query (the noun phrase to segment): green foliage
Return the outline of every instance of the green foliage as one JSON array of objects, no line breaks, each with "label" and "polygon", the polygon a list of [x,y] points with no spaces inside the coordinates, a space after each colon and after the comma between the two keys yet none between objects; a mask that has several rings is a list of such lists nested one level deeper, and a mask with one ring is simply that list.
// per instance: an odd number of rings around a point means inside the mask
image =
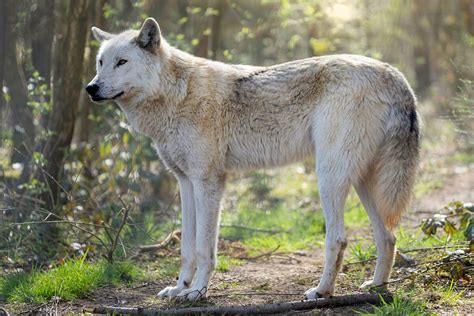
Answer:
[{"label": "green foliage", "polygon": [[0,294],[10,302],[41,303],[47,302],[53,297],[58,297],[64,300],[70,300],[84,295],[102,286],[108,286],[122,284],[129,284],[141,278],[143,274],[136,265],[129,262],[119,262],[112,264],[102,261],[95,263],[85,262],[85,255],[81,258],[67,261],[62,265],[45,272],[37,270],[27,273],[16,273],[0,278]]},{"label": "green foliage", "polygon": [[[231,209],[224,209],[222,222],[226,224],[221,230],[224,238],[235,240],[241,240],[243,244],[255,250],[272,250],[279,246],[279,251],[292,251],[300,249],[307,249],[318,246],[322,246],[324,241],[325,227],[324,215],[319,204],[319,193],[317,187],[317,180],[312,172],[306,172],[313,166],[313,162],[303,165],[296,165],[284,170],[278,170],[270,172],[255,172],[249,179],[237,180],[231,182],[228,187],[229,195],[238,196],[237,200],[231,205]],[[357,195],[352,190],[346,203],[345,222],[347,226],[353,228],[369,226],[369,219]]]},{"label": "green foliage", "polygon": [[[438,228],[442,228],[447,237],[450,238],[461,232],[468,241],[474,241],[474,206],[470,203],[463,203],[458,201],[454,201],[447,206],[443,210],[449,214],[436,214],[422,223],[422,230],[426,235],[431,236],[436,235]],[[458,224],[457,224],[450,219],[458,220]]]},{"label": "green foliage", "polygon": [[455,305],[458,303],[465,292],[465,290],[458,291],[455,287],[455,283],[452,279],[448,287],[441,288],[441,295],[440,304],[451,306]]},{"label": "green foliage", "polygon": [[34,116],[35,115],[47,114],[51,111],[50,92],[47,84],[44,78],[40,77],[39,73],[36,70],[29,79],[28,86],[28,105],[32,108]]},{"label": "green foliage", "polygon": [[376,249],[375,245],[371,244],[370,246],[364,246],[364,245],[360,243],[356,243],[355,245],[351,245],[350,248],[350,255],[352,259],[350,260],[359,261],[366,261],[368,260],[376,257]]},{"label": "green foliage", "polygon": [[383,316],[407,316],[432,315],[436,315],[435,313],[429,312],[426,308],[421,302],[413,301],[403,298],[401,295],[397,294],[393,296],[393,300],[390,304],[384,301],[381,307],[373,306],[374,312],[372,313],[360,312],[357,314],[366,316],[370,315]]},{"label": "green foliage", "polygon": [[216,270],[220,272],[228,272],[231,266],[239,265],[243,264],[243,261],[242,260],[223,255],[222,256],[218,256],[218,261]]},{"label": "green foliage", "polygon": [[229,194],[235,194],[239,197],[232,209],[224,210],[222,222],[226,224],[222,229],[222,236],[227,239],[240,240],[246,246],[256,251],[263,250],[272,250],[279,246],[279,251],[293,251],[299,249],[306,249],[322,244],[324,237],[324,217],[320,209],[316,209],[316,203],[318,194],[316,180],[313,175],[304,173],[301,166],[296,166],[287,171],[277,171],[269,173],[256,173],[250,179],[233,181],[229,186]]}]

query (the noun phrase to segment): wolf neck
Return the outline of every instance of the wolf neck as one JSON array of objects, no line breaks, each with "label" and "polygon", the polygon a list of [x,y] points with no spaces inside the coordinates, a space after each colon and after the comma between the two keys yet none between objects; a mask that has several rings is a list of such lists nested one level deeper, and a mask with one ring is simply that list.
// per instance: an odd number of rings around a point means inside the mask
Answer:
[{"label": "wolf neck", "polygon": [[131,126],[139,132],[151,137],[155,140],[160,139],[172,130],[179,127],[171,125],[176,124],[176,112],[185,107],[192,112],[197,111],[201,108],[211,104],[218,107],[228,96],[227,94],[231,89],[225,85],[232,85],[235,79],[259,69],[260,67],[231,65],[196,57],[173,47],[163,41],[163,46],[160,52],[159,61],[160,65],[159,74],[154,80],[153,88],[143,96],[132,101],[118,103],[126,115]]}]

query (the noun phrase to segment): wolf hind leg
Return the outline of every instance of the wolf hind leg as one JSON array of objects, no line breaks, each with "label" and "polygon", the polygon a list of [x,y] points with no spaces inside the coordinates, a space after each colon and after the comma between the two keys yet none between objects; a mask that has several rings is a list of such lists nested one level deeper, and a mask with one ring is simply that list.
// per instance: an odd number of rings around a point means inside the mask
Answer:
[{"label": "wolf hind leg", "polygon": [[334,291],[336,277],[341,267],[344,253],[347,243],[345,234],[344,219],[344,208],[350,185],[349,175],[343,161],[334,161],[329,158],[335,156],[328,153],[323,157],[317,156],[317,168],[318,182],[322,206],[325,215],[326,235],[325,264],[323,274],[317,287],[309,289],[305,294],[307,299],[315,299],[319,297],[329,297],[333,295]]},{"label": "wolf hind leg", "polygon": [[367,212],[371,222],[373,231],[373,236],[376,244],[378,256],[373,280],[365,282],[361,287],[364,288],[376,287],[383,290],[386,286],[385,285],[389,278],[394,261],[395,255],[395,241],[396,239],[392,231],[384,224],[384,220],[381,216],[382,213],[378,212],[373,193],[367,182],[363,181],[354,186],[363,205]]}]

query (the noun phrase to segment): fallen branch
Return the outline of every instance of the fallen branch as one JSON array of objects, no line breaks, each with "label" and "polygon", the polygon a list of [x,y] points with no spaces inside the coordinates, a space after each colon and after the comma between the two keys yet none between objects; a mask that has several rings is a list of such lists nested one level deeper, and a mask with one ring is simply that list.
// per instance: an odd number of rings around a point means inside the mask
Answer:
[{"label": "fallen branch", "polygon": [[157,315],[178,315],[201,314],[212,314],[216,315],[227,314],[266,314],[287,313],[293,311],[299,311],[310,310],[318,308],[323,308],[349,306],[364,304],[368,304],[377,305],[382,303],[383,301],[388,303],[392,301],[392,295],[387,293],[383,295],[375,294],[355,294],[335,297],[324,299],[297,301],[258,305],[226,306],[213,306],[199,307],[177,308],[153,308],[119,307],[97,307],[91,312],[98,314],[118,314],[141,315],[146,315],[150,314]]},{"label": "fallen branch", "polygon": [[251,227],[243,225],[231,224],[222,224],[221,223],[220,228],[232,228],[237,229],[246,230],[254,232],[263,233],[276,234],[281,233],[286,231],[282,230],[276,230],[260,228]]},{"label": "fallen branch", "polygon": [[270,251],[254,256],[248,256],[242,255],[237,257],[237,259],[250,260],[255,260],[259,259],[263,257],[268,257],[274,254],[280,247],[280,245],[279,244],[276,248]]},{"label": "fallen branch", "polygon": [[142,253],[154,251],[167,247],[172,241],[179,242],[181,233],[180,230],[176,230],[174,231],[173,231],[165,237],[165,239],[160,242],[156,244],[139,246],[139,249],[137,254],[132,257],[134,257],[139,254]]},{"label": "fallen branch", "polygon": [[[432,251],[444,249],[448,249],[459,248],[467,247],[470,245],[467,243],[463,244],[447,245],[442,246],[428,247],[419,248],[405,249],[398,249],[397,252],[404,253],[402,254],[413,252],[419,252]],[[367,259],[359,261],[350,262],[343,264],[346,266],[360,264],[366,263],[377,260],[377,257],[372,257]]]}]

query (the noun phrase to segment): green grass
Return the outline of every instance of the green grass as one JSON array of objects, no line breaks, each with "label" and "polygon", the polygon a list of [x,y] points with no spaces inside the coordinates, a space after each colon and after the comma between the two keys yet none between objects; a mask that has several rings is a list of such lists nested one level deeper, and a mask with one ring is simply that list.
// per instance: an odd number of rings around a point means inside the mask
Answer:
[{"label": "green grass", "polygon": [[349,251],[349,256],[348,260],[349,262],[356,261],[365,261],[376,257],[377,254],[375,245],[374,245],[372,241],[371,243],[366,245],[367,244],[357,243],[355,244],[350,246]]},{"label": "green grass", "polygon": [[71,300],[81,296],[94,290],[99,287],[104,286],[116,285],[125,283],[129,284],[141,278],[142,274],[139,268],[135,265],[129,262],[119,262],[112,264],[103,261],[95,263],[85,262],[83,258],[68,261],[63,265],[45,272],[34,270],[29,273],[17,273],[4,276],[0,280],[0,295],[6,298],[8,302],[43,303],[49,301],[54,295],[64,300]]},{"label": "green grass", "polygon": [[441,293],[441,298],[439,302],[440,304],[449,306],[453,306],[457,304],[458,304],[465,292],[465,290],[457,291],[455,288],[455,282],[451,281],[448,287],[441,288],[440,295]]},{"label": "green grass", "polygon": [[239,259],[228,257],[230,256],[221,255],[223,256],[218,256],[217,266],[216,270],[220,272],[227,272],[229,271],[231,266],[240,265],[244,264],[243,263],[243,261]]},{"label": "green grass", "polygon": [[[255,252],[276,249],[279,245],[279,251],[290,251],[303,250],[323,246],[325,231],[325,222],[319,199],[316,176],[312,173],[304,173],[305,165],[295,165],[290,167],[269,171],[253,173],[249,178],[239,179],[230,182],[221,222],[235,227],[222,227],[221,234],[225,239],[240,240],[242,244]],[[356,193],[352,190],[347,200],[345,215],[345,222],[347,227],[364,227],[369,225],[369,219]],[[234,201],[232,207],[226,207],[228,199]],[[262,228],[268,232],[261,232]],[[232,208],[226,211],[225,208]]]},{"label": "green grass", "polygon": [[470,164],[474,163],[474,154],[471,152],[457,152],[452,158],[454,161],[459,162],[463,164]]},{"label": "green grass", "polygon": [[415,301],[408,300],[401,297],[400,295],[396,294],[393,299],[392,303],[383,302],[382,306],[378,307],[374,305],[374,312],[372,313],[360,312],[359,315],[394,316],[408,316],[431,315],[436,315],[436,314],[429,312],[422,303]]},{"label": "green grass", "polygon": [[[316,181],[314,176],[304,174],[296,167],[265,173],[258,173],[249,180],[237,180],[230,185],[229,192],[238,198],[235,208],[231,211],[224,211],[222,222],[226,224],[234,225],[239,227],[222,227],[222,236],[227,239],[240,240],[243,245],[256,252],[274,249],[278,246],[280,251],[292,251],[300,249],[307,249],[312,246],[321,244],[324,238],[324,218],[321,210],[311,206],[312,201],[318,202],[318,197]],[[261,232],[257,230],[266,230],[269,232]],[[250,229],[240,228],[242,226]]]},{"label": "green grass", "polygon": [[157,279],[176,277],[178,275],[180,267],[180,257],[179,256],[175,257],[165,257],[158,260],[150,263],[150,269],[154,272],[150,273]]}]

